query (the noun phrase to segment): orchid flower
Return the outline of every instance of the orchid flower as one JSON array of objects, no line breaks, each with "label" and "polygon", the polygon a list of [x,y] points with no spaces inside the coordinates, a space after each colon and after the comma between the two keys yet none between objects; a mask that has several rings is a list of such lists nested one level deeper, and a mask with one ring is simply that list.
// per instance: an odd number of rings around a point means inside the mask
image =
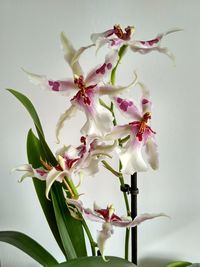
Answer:
[{"label": "orchid flower", "polygon": [[[99,171],[98,165],[101,160],[106,156],[111,158],[111,153],[114,149],[116,145],[115,143],[111,145],[106,145],[98,140],[96,139],[91,139],[91,137],[85,137],[81,136],[81,145],[76,148],[69,146],[65,146],[56,153],[57,157],[58,164],[56,166],[52,166],[42,160],[41,161],[43,167],[37,168],[33,168],[31,164],[25,164],[17,167],[12,170],[26,172],[19,181],[23,181],[27,177],[33,177],[46,182],[46,190],[45,195],[49,200],[49,194],[51,187],[55,181],[62,183],[63,181],[67,185],[65,182],[65,178],[70,179],[74,179],[77,177],[80,179],[85,176],[92,176]],[[67,189],[70,190],[69,186]]]},{"label": "orchid flower", "polygon": [[122,113],[122,114],[132,120],[127,124],[123,125],[115,126],[112,132],[106,136],[109,139],[114,139],[114,140],[125,137],[130,136],[130,137],[124,146],[117,148],[117,151],[122,164],[122,172],[126,174],[132,174],[137,171],[147,171],[147,165],[142,154],[142,148],[145,147],[146,149],[147,159],[150,165],[154,169],[158,169],[158,157],[157,146],[155,142],[155,133],[149,125],[149,121],[151,118],[151,107],[152,103],[149,99],[149,91],[140,83],[142,87],[142,98],[140,104],[140,109],[137,108],[133,101],[116,97],[114,99],[115,104]]},{"label": "orchid flower", "polygon": [[91,35],[91,39],[92,41],[96,46],[97,50],[99,49],[106,44],[108,44],[115,49],[120,47],[123,45],[128,45],[132,51],[142,53],[140,54],[145,54],[152,51],[158,51],[165,54],[174,60],[174,56],[173,55],[168,49],[168,48],[161,47],[161,42],[164,36],[165,36],[174,32],[180,31],[182,29],[176,28],[175,28],[165,32],[159,34],[154,38],[150,40],[145,41],[141,41],[132,39],[132,35],[135,31],[135,27],[133,26],[129,26],[124,29],[124,33],[123,31],[120,26],[121,25],[114,25],[113,29],[110,29],[101,33],[95,33]]},{"label": "orchid flower", "polygon": [[[114,206],[112,205],[107,206],[107,208],[103,209],[94,204],[93,210],[86,208],[83,207],[83,203],[79,200],[72,199],[66,198],[66,202],[69,208],[72,212],[72,217],[75,212],[73,207],[71,206],[75,206],[80,213],[87,219],[93,221],[102,223],[102,230],[99,231],[97,239],[97,243],[102,256],[105,261],[107,261],[104,256],[105,244],[108,238],[110,238],[113,233],[114,233],[113,226],[120,227],[128,228],[137,226],[138,225],[144,221],[147,220],[162,216],[167,216],[163,213],[155,214],[148,214],[146,213],[138,216],[134,218],[134,220],[133,221],[131,217],[125,217],[116,215]],[[74,217],[77,218],[76,214]]]},{"label": "orchid flower", "polygon": [[59,143],[59,133],[64,124],[65,120],[71,118],[75,114],[78,109],[84,111],[87,120],[81,130],[82,134],[86,135],[103,136],[111,131],[113,119],[111,113],[99,104],[99,96],[106,95],[113,96],[118,94],[130,87],[135,85],[137,81],[137,76],[133,82],[126,86],[115,86],[108,84],[104,84],[104,79],[110,75],[113,68],[116,64],[118,59],[118,55],[117,51],[112,51],[106,56],[103,64],[92,69],[85,77],[78,61],[80,54],[87,48],[83,48],[78,51],[75,50],[69,40],[62,33],[61,40],[65,54],[65,58],[72,70],[74,77],[73,79],[63,80],[55,80],[49,79],[45,76],[27,72],[31,81],[38,85],[51,91],[58,92],[65,95],[74,94],[74,95],[71,99],[71,105],[61,116],[57,124],[56,133],[57,140]]}]

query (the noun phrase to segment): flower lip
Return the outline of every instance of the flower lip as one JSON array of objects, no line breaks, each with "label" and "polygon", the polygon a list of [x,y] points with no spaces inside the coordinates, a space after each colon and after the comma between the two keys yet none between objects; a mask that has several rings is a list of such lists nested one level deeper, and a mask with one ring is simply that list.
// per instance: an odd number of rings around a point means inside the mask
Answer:
[{"label": "flower lip", "polygon": [[104,219],[107,222],[117,221],[121,221],[121,218],[117,216],[114,212],[115,210],[113,205],[108,206],[106,209],[95,209],[95,212],[100,214]]}]

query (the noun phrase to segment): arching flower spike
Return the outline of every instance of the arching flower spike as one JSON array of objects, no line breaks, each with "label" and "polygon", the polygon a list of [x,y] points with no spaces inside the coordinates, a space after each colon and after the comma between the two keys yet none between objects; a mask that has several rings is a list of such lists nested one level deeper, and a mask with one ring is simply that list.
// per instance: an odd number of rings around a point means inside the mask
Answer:
[{"label": "arching flower spike", "polygon": [[[131,217],[125,217],[116,215],[115,213],[115,209],[113,205],[108,205],[107,208],[103,209],[94,204],[93,210],[92,210],[88,208],[84,208],[83,204],[80,200],[76,200],[67,198],[66,203],[70,209],[70,205],[74,206],[79,210],[77,211],[81,212],[84,217],[89,220],[102,223],[102,228],[103,229],[98,232],[97,243],[102,256],[105,261],[107,261],[104,255],[105,245],[106,242],[108,238],[110,238],[113,233],[114,233],[113,226],[120,227],[128,228],[130,227],[134,227],[147,220],[162,216],[167,216],[163,213],[155,214],[148,214],[146,213],[138,216],[134,218],[134,220],[133,221]],[[77,218],[77,216],[73,213],[75,212],[73,207],[71,207],[73,216]]]},{"label": "arching flower spike", "polygon": [[181,31],[181,29],[177,28],[175,28],[165,32],[159,34],[154,38],[150,40],[144,40],[146,41],[138,40],[134,40],[131,35],[135,32],[135,28],[134,26],[130,26],[126,27],[124,31],[121,29],[120,25],[115,25],[113,28],[101,33],[95,33],[91,35],[91,40],[96,46],[97,51],[98,49],[106,44],[109,44],[109,46],[115,48],[115,49],[120,47],[123,45],[128,45],[132,51],[142,53],[140,54],[145,54],[152,51],[157,51],[165,54],[171,58],[173,60],[174,60],[174,56],[173,55],[168,49],[168,48],[161,47],[161,42],[164,36],[165,36],[174,32]]},{"label": "arching flower spike", "polygon": [[140,110],[135,106],[134,102],[129,100],[118,97],[114,97],[114,102],[123,115],[132,120],[127,124],[123,125],[114,127],[113,131],[107,135],[107,138],[114,140],[125,137],[129,135],[130,137],[124,146],[117,148],[122,165],[122,172],[125,174],[132,174],[137,171],[147,171],[147,165],[141,150],[145,147],[146,151],[147,159],[150,165],[154,169],[158,169],[158,157],[157,146],[154,139],[155,133],[149,125],[149,122],[151,118],[151,102],[149,99],[149,91],[141,84],[142,88],[142,98],[140,104]]}]

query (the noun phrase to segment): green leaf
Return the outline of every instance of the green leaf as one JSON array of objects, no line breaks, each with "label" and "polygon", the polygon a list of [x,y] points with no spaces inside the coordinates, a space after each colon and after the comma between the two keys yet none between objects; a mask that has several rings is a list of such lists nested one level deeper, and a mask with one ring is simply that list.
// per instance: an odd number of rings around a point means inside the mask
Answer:
[{"label": "green leaf", "polygon": [[53,266],[58,263],[54,257],[48,252],[39,244],[34,240],[28,236],[22,233],[13,231],[1,231],[0,234],[0,241],[8,243],[18,248],[23,251],[43,266]]},{"label": "green leaf", "polygon": [[80,267],[123,267],[136,267],[136,265],[121,258],[107,256],[109,257],[106,258],[110,260],[108,262],[102,261],[104,260],[100,257],[88,257],[80,258],[56,265],[53,267],[75,267],[73,266]]},{"label": "green leaf", "polygon": [[187,262],[179,261],[180,262],[175,262],[171,263],[165,267],[184,267],[191,266],[191,263]]},{"label": "green leaf", "polygon": [[[62,244],[55,217],[52,202],[46,199],[45,195],[46,183],[35,178],[33,178],[33,181],[36,192],[40,203],[50,228],[60,248],[63,252],[65,254],[64,248]],[[27,140],[27,154],[29,163],[35,168],[37,168],[41,166],[40,156],[44,159],[45,159],[45,155],[40,142],[39,140],[34,134],[31,129],[30,129],[28,133]]]},{"label": "green leaf", "polygon": [[65,201],[62,190],[62,186],[58,183],[55,183],[52,188],[51,192],[51,196],[53,204],[58,227],[60,234],[65,250],[68,259],[73,259],[77,257],[80,257],[87,256],[84,234],[81,221],[75,219],[71,216],[66,204]]},{"label": "green leaf", "polygon": [[[53,233],[55,238],[66,257],[72,254],[68,251],[74,251],[70,244],[73,244],[75,252],[78,257],[87,255],[84,234],[81,222],[79,221],[75,221],[71,216],[67,209],[64,198],[58,196],[57,192],[54,192],[56,201],[58,201],[59,207],[63,207],[65,205],[65,213],[62,211],[61,215],[66,227],[66,232],[63,227],[59,228],[59,232],[57,226],[57,221],[55,218],[54,210],[51,202],[45,199],[45,184],[41,182],[34,179],[35,188],[39,199],[48,222]],[[29,160],[33,167],[37,167],[41,166],[40,157],[47,162],[53,166],[57,166],[57,161],[49,147],[46,142],[40,121],[36,111],[33,105],[29,99],[24,95],[12,89],[8,89],[24,106],[27,110],[31,116],[35,125],[38,135],[39,139],[35,137],[32,131],[29,132],[27,144],[27,152]],[[63,240],[66,238],[63,238],[68,230],[71,238],[71,243],[67,244],[63,244]],[[54,190],[56,190],[57,186],[60,191],[60,184],[53,186]],[[72,233],[76,233],[74,237]],[[62,192],[59,193],[62,194]]]},{"label": "green leaf", "polygon": [[48,155],[48,162],[52,164],[53,166],[57,164],[57,162],[53,154],[49,148],[45,140],[45,138],[41,123],[38,115],[32,103],[26,96],[19,92],[12,89],[6,89],[15,96],[24,106],[29,113],[35,125],[38,135],[39,138],[41,142],[42,149],[43,149],[45,154]]},{"label": "green leaf", "polygon": [[15,89],[6,89],[11,93],[22,103],[29,113],[32,118],[37,129],[40,133],[40,134],[44,136],[44,135],[41,124],[40,120],[36,111],[32,103],[26,96],[19,92],[14,90]]}]

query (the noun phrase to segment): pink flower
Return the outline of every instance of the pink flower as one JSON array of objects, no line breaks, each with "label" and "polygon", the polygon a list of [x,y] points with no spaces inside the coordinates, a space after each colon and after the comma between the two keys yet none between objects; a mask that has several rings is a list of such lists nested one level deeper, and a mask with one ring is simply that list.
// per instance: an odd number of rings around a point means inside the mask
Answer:
[{"label": "pink flower", "polygon": [[122,113],[124,115],[129,118],[130,122],[127,124],[114,127],[113,131],[109,134],[107,136],[108,139],[114,140],[125,137],[129,135],[130,137],[124,146],[117,148],[117,151],[122,164],[122,172],[125,174],[132,174],[137,171],[143,171],[147,170],[147,165],[144,159],[142,152],[143,147],[145,147],[145,151],[147,155],[147,159],[150,165],[154,169],[158,169],[158,157],[157,146],[154,139],[155,134],[154,130],[150,127],[149,122],[151,119],[151,107],[152,103],[149,99],[149,92],[142,86],[142,98],[140,104],[140,109],[136,107],[133,101],[116,97],[114,98],[115,104]]},{"label": "pink flower", "polygon": [[126,27],[124,31],[121,29],[120,25],[115,25],[113,28],[101,33],[95,33],[91,35],[91,39],[92,41],[96,46],[97,50],[106,44],[108,44],[115,49],[120,47],[123,45],[128,45],[132,51],[142,53],[140,54],[145,54],[152,51],[157,51],[165,54],[171,58],[171,59],[175,59],[172,53],[166,48],[161,47],[161,42],[164,36],[174,32],[180,31],[181,29],[176,28],[159,34],[155,37],[150,40],[141,41],[132,39],[132,35],[135,30],[135,26],[130,26]]},{"label": "pink flower", "polygon": [[127,86],[113,86],[109,84],[105,84],[104,80],[110,75],[113,68],[116,64],[118,59],[118,55],[117,51],[112,51],[107,55],[106,55],[104,63],[95,67],[85,76],[79,63],[78,59],[82,52],[89,47],[82,48],[77,51],[75,50],[69,40],[61,33],[61,40],[65,54],[65,58],[72,70],[74,77],[73,79],[63,80],[55,80],[49,79],[45,76],[27,72],[31,81],[40,86],[51,91],[52,91],[66,95],[72,94],[71,105],[59,119],[56,129],[56,135],[59,142],[59,133],[64,124],[65,120],[69,119],[76,113],[78,109],[84,112],[87,120],[81,130],[82,134],[86,135],[103,136],[111,130],[112,126],[112,121],[113,119],[111,113],[99,104],[99,96],[106,95],[113,96],[118,94],[137,83],[137,79]]},{"label": "pink flower", "polygon": [[58,163],[56,166],[52,166],[45,162],[41,160],[41,164],[44,167],[37,168],[33,168],[31,164],[25,164],[17,167],[12,170],[17,171],[25,172],[25,174],[21,177],[20,182],[24,180],[27,177],[33,177],[46,182],[46,196],[49,200],[49,194],[51,187],[55,181],[62,183],[65,177],[74,181],[80,180],[81,182],[82,177],[95,175],[99,170],[98,164],[103,158],[107,157],[111,157],[110,153],[115,149],[115,143],[111,145],[106,145],[97,139],[93,139],[89,137],[81,137],[81,145],[75,148],[71,146],[65,146],[59,150],[56,154]]},{"label": "pink flower", "polygon": [[97,242],[99,249],[104,260],[106,260],[104,255],[105,245],[106,240],[111,237],[112,234],[114,233],[113,226],[120,227],[128,228],[130,227],[134,227],[138,225],[144,221],[147,220],[162,216],[166,216],[166,215],[162,213],[156,214],[147,214],[147,213],[137,216],[133,221],[131,217],[125,217],[116,215],[114,206],[112,205],[107,206],[107,208],[103,209],[94,204],[93,210],[92,210],[88,208],[84,208],[83,203],[79,200],[77,200],[66,198],[66,202],[71,211],[73,216],[77,217],[75,214],[74,208],[71,206],[75,206],[77,208],[79,212],[81,212],[84,217],[89,220],[102,223],[102,230],[98,232]]}]

